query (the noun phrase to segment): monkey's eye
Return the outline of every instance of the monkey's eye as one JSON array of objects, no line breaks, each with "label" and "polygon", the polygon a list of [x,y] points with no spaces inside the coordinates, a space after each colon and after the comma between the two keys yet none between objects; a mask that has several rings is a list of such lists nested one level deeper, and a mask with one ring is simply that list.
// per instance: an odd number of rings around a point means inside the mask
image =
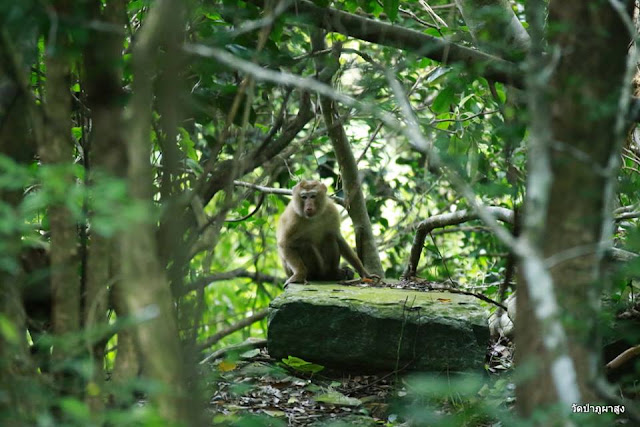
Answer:
[{"label": "monkey's eye", "polygon": [[302,195],[301,197],[303,200],[307,199],[307,196],[306,195]]},{"label": "monkey's eye", "polygon": [[310,195],[310,198],[313,199],[317,196],[315,195]]}]

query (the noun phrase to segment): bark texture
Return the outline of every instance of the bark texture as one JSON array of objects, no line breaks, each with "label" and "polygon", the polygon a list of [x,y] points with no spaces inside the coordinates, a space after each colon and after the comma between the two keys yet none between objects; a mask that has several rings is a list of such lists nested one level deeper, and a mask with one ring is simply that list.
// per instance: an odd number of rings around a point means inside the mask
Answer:
[{"label": "bark texture", "polygon": [[[53,329],[56,334],[61,335],[77,331],[80,327],[81,311],[80,305],[81,285],[78,269],[77,225],[64,203],[65,192],[53,196],[58,200],[49,207],[48,212],[51,233],[50,248],[50,258],[52,301],[52,319]],[[43,163],[52,166],[68,165],[73,159],[73,143],[70,131],[71,127],[71,94],[69,90],[70,76],[70,62],[67,57],[69,45],[67,35],[63,32],[50,40],[46,55],[45,109],[46,117],[45,138],[39,142],[38,152]],[[63,179],[65,191],[73,185],[73,179],[68,171],[59,170],[60,174],[55,179]],[[53,349],[53,356],[62,359],[77,349],[64,349],[60,346]],[[64,1],[54,2],[55,14],[66,14],[70,5]]]},{"label": "bark texture", "polygon": [[[599,373],[598,346],[595,321],[602,280],[597,244],[611,236],[602,236],[603,210],[606,205],[605,192],[607,180],[618,171],[608,171],[607,166],[613,156],[618,156],[621,144],[616,139],[615,124],[624,81],[627,50],[630,38],[619,15],[606,0],[587,2],[572,0],[567,2],[554,1],[550,3],[547,30],[550,56],[557,55],[557,62],[551,65],[553,70],[548,83],[548,96],[551,131],[548,152],[550,171],[550,184],[544,225],[538,240],[546,264],[550,269],[571,357],[582,402],[593,402],[595,398],[590,383]],[[549,354],[540,318],[534,313],[531,295],[537,283],[522,281],[517,300],[519,318],[516,324],[517,362],[521,367],[535,367],[537,372],[517,387],[517,402],[521,415],[529,416],[542,406],[557,402],[559,398],[549,366],[555,355]],[[529,216],[537,207],[530,204],[524,211]],[[528,191],[536,184],[530,176]]]},{"label": "bark texture", "polygon": [[[124,36],[113,30],[112,32],[96,32],[87,44],[84,54],[85,77],[84,84],[88,105],[91,110],[91,134],[85,152],[88,157],[86,165],[92,191],[92,200],[102,196],[94,191],[100,182],[111,177],[123,178],[126,171],[126,150],[123,137],[124,122],[122,106],[123,100],[121,62],[121,48]],[[87,253],[86,276],[84,298],[84,322],[87,329],[106,324],[109,292],[109,284],[115,284],[117,258],[117,238],[100,235],[98,232],[92,232]],[[109,1],[101,11],[101,1],[95,0],[90,5],[92,19],[106,22],[124,28],[125,0]],[[98,341],[91,348],[91,354],[94,364],[94,373],[92,381],[101,390],[105,375],[103,367],[106,341]],[[102,408],[103,397],[99,395],[88,395],[87,399],[92,410],[96,411]],[[118,344],[117,361],[126,355],[126,338],[119,335]],[[116,309],[118,316],[126,316],[126,312]],[[93,213],[89,212],[91,218]]]},{"label": "bark texture", "polygon": [[174,20],[181,20],[181,3],[174,0],[160,0],[155,3],[138,35],[133,51],[134,76],[128,139],[128,184],[133,199],[149,207],[149,217],[141,219],[128,230],[121,239],[122,291],[129,311],[139,322],[136,328],[136,337],[144,362],[145,373],[162,384],[164,389],[153,397],[163,417],[171,422],[192,425],[201,425],[199,418],[200,410],[194,410],[193,405],[198,399],[189,399],[184,372],[184,359],[179,337],[174,304],[165,272],[159,258],[152,212],[153,198],[152,171],[149,159],[151,155],[151,112],[153,97],[153,80],[157,64],[156,54],[166,35],[165,28],[175,28]]}]

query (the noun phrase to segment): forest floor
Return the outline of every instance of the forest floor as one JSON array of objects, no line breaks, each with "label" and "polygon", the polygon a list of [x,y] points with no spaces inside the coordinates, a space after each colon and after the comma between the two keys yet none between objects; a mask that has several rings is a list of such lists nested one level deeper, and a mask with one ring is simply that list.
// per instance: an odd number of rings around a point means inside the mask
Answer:
[{"label": "forest floor", "polygon": [[[508,371],[511,363],[511,347],[499,344],[490,347],[486,374],[463,379],[470,386],[471,393],[459,392],[460,379],[451,374],[443,374],[416,382],[411,380],[411,373],[401,371],[373,375],[334,372],[299,359],[277,362],[267,354],[266,349],[254,349],[243,354],[235,361],[226,360],[210,366],[213,374],[209,384],[212,391],[209,408],[215,425],[278,426],[372,426],[417,425],[407,420],[434,421],[426,425],[435,425],[451,416],[461,422],[455,425],[495,425],[496,418],[485,410],[487,404],[501,411],[510,411],[513,401],[513,388],[506,376],[498,373]],[[443,392],[442,385],[456,389],[455,393]],[[421,395],[420,390],[425,391],[425,383],[428,396]]]}]

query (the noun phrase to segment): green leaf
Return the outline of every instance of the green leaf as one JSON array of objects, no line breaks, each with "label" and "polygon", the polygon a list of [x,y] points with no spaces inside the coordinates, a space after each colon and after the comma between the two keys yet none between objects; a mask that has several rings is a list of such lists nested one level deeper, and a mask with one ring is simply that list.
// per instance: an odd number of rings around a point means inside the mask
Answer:
[{"label": "green leaf", "polygon": [[72,419],[76,421],[83,421],[88,422],[90,415],[89,409],[85,403],[79,400],[72,398],[63,398],[60,403],[63,412]]},{"label": "green leaf", "polygon": [[436,127],[437,129],[446,130],[450,128],[453,122],[450,120],[453,119],[453,115],[448,112],[444,112],[446,113],[440,114],[436,117],[437,120],[441,120],[441,121],[437,123]]},{"label": "green leaf", "polygon": [[455,94],[453,87],[447,87],[441,91],[437,96],[433,102],[432,107],[433,111],[438,114],[446,112],[449,110],[450,106],[453,102]]},{"label": "green leaf", "polygon": [[480,153],[479,152],[478,147],[475,141],[471,141],[471,143],[468,151],[467,162],[466,169],[467,167],[467,174],[470,179],[474,182],[477,178],[478,174],[478,165]]},{"label": "green leaf", "polygon": [[288,356],[286,359],[282,359],[282,362],[286,365],[298,371],[308,373],[314,373],[314,374],[323,370],[324,366],[308,362],[300,358],[292,356]]},{"label": "green leaf", "polygon": [[0,313],[0,335],[8,342],[14,344],[18,344],[18,335],[15,327],[9,319],[5,316]]},{"label": "green leaf", "polygon": [[399,0],[384,0],[383,3],[384,10],[388,17],[391,22],[395,22],[397,18],[398,14],[399,6]]},{"label": "green leaf", "polygon": [[357,9],[358,8],[358,4],[357,0],[346,0],[344,4],[345,10],[350,13],[354,13]]},{"label": "green leaf", "polygon": [[[463,98],[458,104],[458,107],[461,108],[466,104],[466,102],[475,96],[475,93],[471,93]],[[469,116],[470,115],[473,113],[469,112]]]},{"label": "green leaf", "polygon": [[[438,66],[434,71],[430,72],[425,82],[428,83],[434,83],[438,81],[442,77],[448,73],[452,69],[448,67]],[[421,67],[425,67],[429,65],[431,60],[424,58],[420,60],[419,64]]]},{"label": "green leaf", "polygon": [[334,405],[345,406],[359,406],[363,404],[359,399],[350,397],[347,396],[334,390],[328,392],[314,397],[314,400],[318,402],[322,402]]},{"label": "green leaf", "polygon": [[72,136],[73,136],[75,140],[80,140],[82,137],[82,128],[80,127],[74,127],[70,130],[72,130]]},{"label": "green leaf", "polygon": [[183,151],[189,159],[196,161],[198,160],[197,153],[195,149],[195,144],[190,135],[182,126],[179,130],[181,137],[179,140],[179,143]]}]

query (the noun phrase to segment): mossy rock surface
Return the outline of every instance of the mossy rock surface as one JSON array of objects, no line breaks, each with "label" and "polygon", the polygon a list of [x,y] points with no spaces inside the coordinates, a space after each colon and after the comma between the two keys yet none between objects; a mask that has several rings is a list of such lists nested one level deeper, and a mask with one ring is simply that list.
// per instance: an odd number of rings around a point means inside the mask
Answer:
[{"label": "mossy rock surface", "polygon": [[482,369],[489,337],[486,309],[474,297],[446,292],[425,292],[388,288],[344,286],[333,284],[314,283],[305,285],[289,285],[286,291],[271,302],[268,329],[268,348],[270,355],[277,359],[293,356],[326,366],[372,371],[391,370],[409,365],[414,369],[437,371],[465,371]]}]

